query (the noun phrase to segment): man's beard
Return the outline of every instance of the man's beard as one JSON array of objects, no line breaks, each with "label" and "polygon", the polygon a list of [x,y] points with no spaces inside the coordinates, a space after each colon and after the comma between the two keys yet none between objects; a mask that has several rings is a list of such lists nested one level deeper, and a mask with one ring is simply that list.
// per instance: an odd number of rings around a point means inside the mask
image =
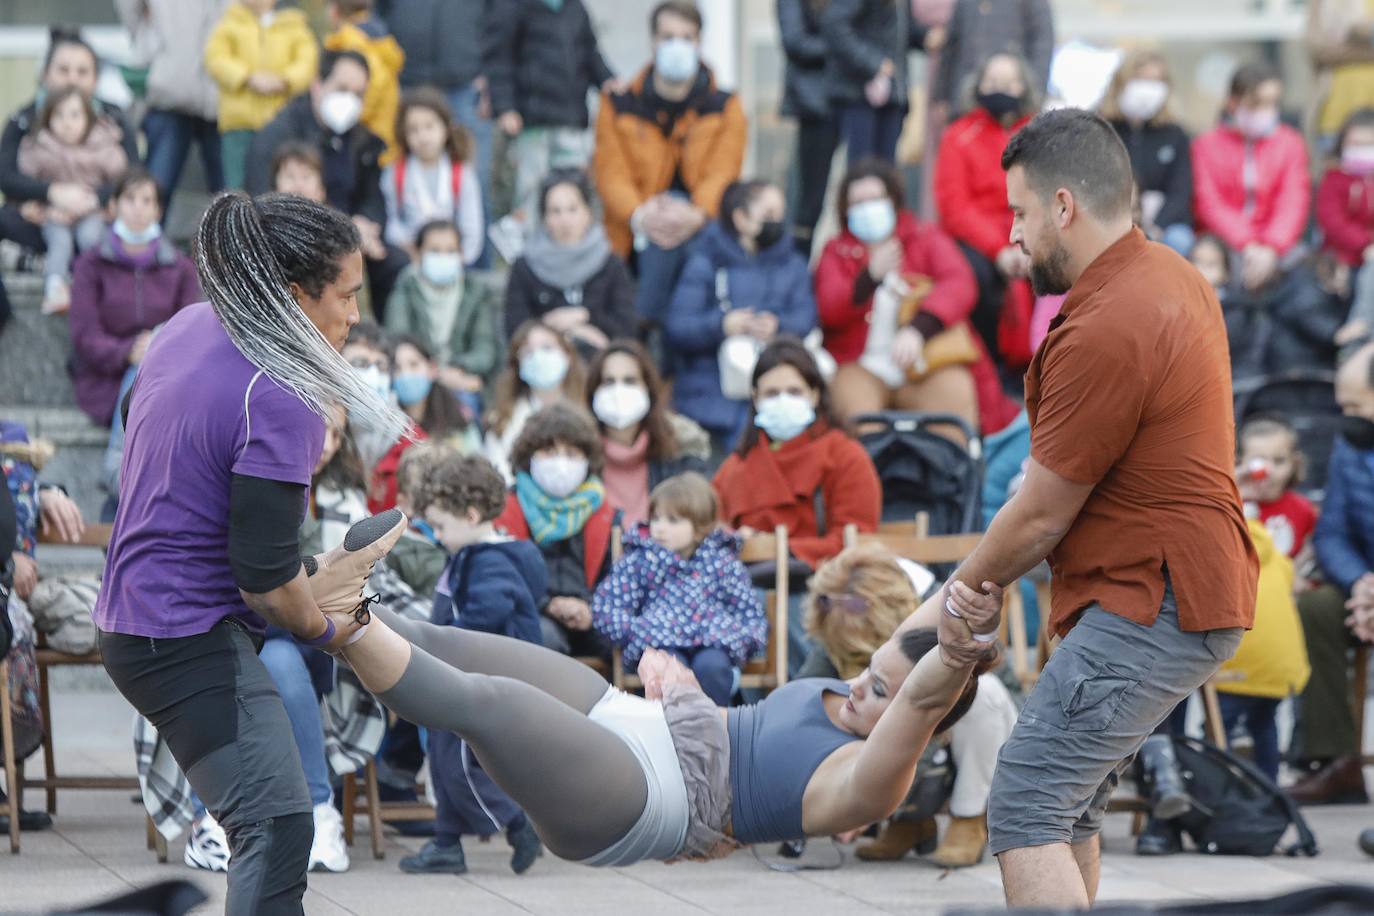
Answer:
[{"label": "man's beard", "polygon": [[1068,292],[1072,285],[1072,280],[1068,274],[1069,252],[1056,239],[1053,249],[1042,259],[1032,258],[1029,276],[1033,292],[1038,296],[1062,295]]}]

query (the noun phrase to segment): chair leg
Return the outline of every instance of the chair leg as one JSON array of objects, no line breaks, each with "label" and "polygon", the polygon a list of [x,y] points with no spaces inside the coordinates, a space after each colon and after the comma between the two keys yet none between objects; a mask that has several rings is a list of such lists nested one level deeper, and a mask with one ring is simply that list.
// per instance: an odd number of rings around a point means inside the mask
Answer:
[{"label": "chair leg", "polygon": [[42,745],[46,782],[46,810],[51,815],[57,814],[57,800],[55,762],[53,743],[53,719],[51,713],[48,666],[41,663],[38,667],[39,679],[39,697],[42,719]]},{"label": "chair leg", "polygon": [[341,784],[342,798],[342,814],[345,842],[347,846],[352,846],[354,835],[354,819],[356,815],[356,803],[357,787],[355,773],[347,773],[342,776]]},{"label": "chair leg", "polygon": [[151,816],[146,816],[149,828],[152,832],[153,847],[157,860],[161,864],[166,864],[168,861],[168,847],[166,838],[157,830],[153,823]]},{"label": "chair leg", "polygon": [[1209,739],[1218,749],[1227,750],[1228,746],[1227,736],[1220,708],[1218,695],[1215,685],[1209,680],[1202,686],[1201,691],[1204,707],[1206,733]]},{"label": "chair leg", "polygon": [[0,659],[0,740],[3,746],[3,762],[6,776],[8,795],[7,804],[9,816],[9,835],[11,854],[20,853],[20,810],[23,788],[23,779],[15,753],[8,675],[8,661]]},{"label": "chair leg", "polygon": [[145,841],[147,850],[152,851],[156,849],[156,843],[154,838],[157,833],[157,831],[151,817],[145,814]]},{"label": "chair leg", "polygon": [[380,860],[384,858],[382,813],[375,762],[369,760],[365,773],[365,784],[367,796],[368,814],[372,848],[374,858]]}]

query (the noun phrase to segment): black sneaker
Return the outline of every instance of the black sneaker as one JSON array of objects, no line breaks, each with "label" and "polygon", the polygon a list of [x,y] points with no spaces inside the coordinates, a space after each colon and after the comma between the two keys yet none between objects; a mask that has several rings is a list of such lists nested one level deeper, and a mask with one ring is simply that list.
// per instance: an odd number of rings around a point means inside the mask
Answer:
[{"label": "black sneaker", "polygon": [[537,858],[543,855],[542,844],[533,827],[526,816],[522,814],[507,828],[507,840],[513,851],[510,864],[514,874],[522,874],[532,866]]},{"label": "black sneaker", "polygon": [[433,874],[446,873],[460,875],[467,872],[464,852],[460,842],[450,846],[441,846],[435,841],[430,841],[416,854],[400,859],[399,866],[402,871],[411,874]]}]

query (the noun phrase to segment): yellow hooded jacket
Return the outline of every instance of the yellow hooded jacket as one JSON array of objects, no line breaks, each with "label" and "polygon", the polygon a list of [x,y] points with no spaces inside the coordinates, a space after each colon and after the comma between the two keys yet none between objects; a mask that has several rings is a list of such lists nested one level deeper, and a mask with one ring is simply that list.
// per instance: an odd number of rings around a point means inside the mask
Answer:
[{"label": "yellow hooded jacket", "polygon": [[[219,85],[218,126],[221,133],[236,130],[258,130],[270,121],[290,98],[306,90],[315,78],[318,65],[318,46],[304,13],[297,9],[275,10],[265,26],[258,16],[239,2],[229,7],[211,34],[205,46],[204,67]],[[254,73],[265,71],[279,75],[287,84],[286,92],[269,95],[258,94],[247,87],[248,78]]]},{"label": "yellow hooded jacket", "polygon": [[405,61],[404,51],[392,35],[373,37],[354,22],[346,22],[324,39],[324,47],[331,51],[357,51],[367,60],[369,71],[368,89],[364,97],[361,123],[386,143],[387,149],[381,160],[383,166],[390,164],[399,154],[395,133],[400,97],[399,76]]},{"label": "yellow hooded jacket", "polygon": [[1281,699],[1303,690],[1311,673],[1301,623],[1293,595],[1294,571],[1292,562],[1276,548],[1262,521],[1252,519],[1247,523],[1260,563],[1254,626],[1244,636],[1234,657],[1222,666],[1216,680],[1218,691],[1241,695]]}]

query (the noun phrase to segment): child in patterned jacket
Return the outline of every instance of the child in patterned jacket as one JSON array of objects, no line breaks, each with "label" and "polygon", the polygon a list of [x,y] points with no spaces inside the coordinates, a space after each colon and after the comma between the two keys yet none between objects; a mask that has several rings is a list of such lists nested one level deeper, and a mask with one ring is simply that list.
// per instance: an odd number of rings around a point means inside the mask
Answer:
[{"label": "child in patterned jacket", "polygon": [[656,648],[673,653],[693,670],[704,692],[721,707],[729,704],[736,670],[766,643],[768,626],[762,603],[739,556],[739,537],[717,528],[718,504],[709,482],[699,474],[687,473],[664,480],[650,494],[650,522],[624,535],[625,554],[597,589],[592,604],[593,625],[609,640],[623,649],[626,667],[633,671],[645,649]]}]

